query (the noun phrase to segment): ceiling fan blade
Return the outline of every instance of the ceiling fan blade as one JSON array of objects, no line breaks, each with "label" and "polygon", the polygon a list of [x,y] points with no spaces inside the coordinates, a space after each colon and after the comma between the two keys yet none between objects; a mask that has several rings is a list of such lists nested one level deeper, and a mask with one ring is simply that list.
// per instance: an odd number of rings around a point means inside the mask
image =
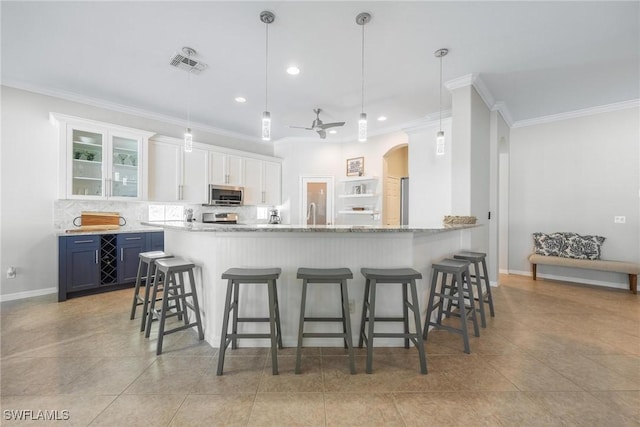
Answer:
[{"label": "ceiling fan blade", "polygon": [[346,123],[344,122],[332,122],[334,123],[330,123],[322,124],[318,126],[319,128],[324,130],[329,128],[342,126]]},{"label": "ceiling fan blade", "polygon": [[319,135],[321,139],[326,139],[326,132],[323,130],[318,130],[317,132]]},{"label": "ceiling fan blade", "polygon": [[301,126],[291,126],[290,124],[289,128],[293,128],[309,130],[313,130],[315,129]]}]

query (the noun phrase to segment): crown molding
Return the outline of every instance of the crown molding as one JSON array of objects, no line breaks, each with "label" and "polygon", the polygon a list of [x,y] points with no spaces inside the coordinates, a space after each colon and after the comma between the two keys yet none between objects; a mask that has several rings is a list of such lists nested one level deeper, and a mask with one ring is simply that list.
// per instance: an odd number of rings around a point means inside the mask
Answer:
[{"label": "crown molding", "polygon": [[494,104],[492,111],[496,111],[499,112],[506,123],[510,128],[513,127],[514,122],[512,117],[504,102],[500,101],[499,101]]},{"label": "crown molding", "polygon": [[449,91],[469,86],[473,86],[487,107],[492,111],[499,111],[502,117],[510,128],[514,122],[512,117],[506,105],[503,101],[496,101],[484,81],[478,73],[472,73],[446,82],[445,86]]},{"label": "crown molding", "polygon": [[591,115],[617,111],[625,109],[640,107],[640,98],[631,100],[594,107],[593,107],[567,112],[535,118],[517,121],[513,123],[512,128],[518,128],[531,126],[565,120],[573,118],[577,118]]},{"label": "crown molding", "polygon": [[444,86],[450,91],[464,87],[470,86],[474,84],[475,80],[480,76],[476,73],[471,73],[473,74],[468,74],[448,81],[444,83]]},{"label": "crown molding", "polygon": [[[12,80],[2,79],[2,85],[4,86],[70,101],[108,110],[132,115],[184,127],[187,127],[187,121],[171,116],[157,113],[142,109],[105,101],[97,98],[94,98],[58,89],[51,89]],[[254,143],[264,143],[260,138],[254,137],[239,133],[226,130],[200,123],[189,122],[190,128],[215,134],[217,135],[230,137]]]}]

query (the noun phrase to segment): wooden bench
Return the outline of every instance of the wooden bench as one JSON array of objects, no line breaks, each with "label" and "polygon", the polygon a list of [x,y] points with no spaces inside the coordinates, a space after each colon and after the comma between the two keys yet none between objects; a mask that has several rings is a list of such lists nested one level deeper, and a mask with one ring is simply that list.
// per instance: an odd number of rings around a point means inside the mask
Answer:
[{"label": "wooden bench", "polygon": [[531,264],[533,280],[536,280],[536,268],[538,264],[559,266],[565,267],[578,268],[601,271],[623,273],[628,274],[630,291],[634,294],[637,294],[637,277],[639,270],[638,264],[630,262],[603,260],[596,260],[576,259],[553,256],[548,256],[536,254],[531,254],[528,258]]}]

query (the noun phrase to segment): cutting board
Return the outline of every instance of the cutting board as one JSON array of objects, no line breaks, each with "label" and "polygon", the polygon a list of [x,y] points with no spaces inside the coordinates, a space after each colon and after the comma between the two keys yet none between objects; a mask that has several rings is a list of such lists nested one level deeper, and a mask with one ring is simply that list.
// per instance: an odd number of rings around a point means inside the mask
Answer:
[{"label": "cutting board", "polygon": [[80,225],[77,229],[67,230],[68,233],[77,232],[90,231],[111,230],[120,229],[120,216],[118,212],[100,212],[82,211],[80,218]]}]

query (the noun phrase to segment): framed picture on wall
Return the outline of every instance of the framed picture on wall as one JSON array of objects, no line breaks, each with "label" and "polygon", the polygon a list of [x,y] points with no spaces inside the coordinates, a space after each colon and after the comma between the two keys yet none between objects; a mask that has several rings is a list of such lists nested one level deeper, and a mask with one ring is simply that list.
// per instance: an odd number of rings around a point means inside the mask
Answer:
[{"label": "framed picture on wall", "polygon": [[346,176],[362,176],[364,173],[364,157],[360,157],[356,158],[346,159]]}]

